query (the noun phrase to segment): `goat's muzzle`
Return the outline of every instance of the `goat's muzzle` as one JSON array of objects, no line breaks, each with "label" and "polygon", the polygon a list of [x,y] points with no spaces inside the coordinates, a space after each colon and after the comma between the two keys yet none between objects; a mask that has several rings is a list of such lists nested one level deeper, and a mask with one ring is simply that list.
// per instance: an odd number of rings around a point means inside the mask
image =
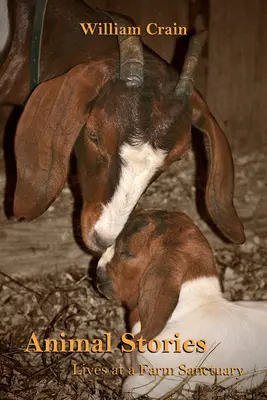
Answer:
[{"label": "goat's muzzle", "polygon": [[104,239],[94,230],[91,238],[92,246],[96,248],[100,253],[104,253],[107,249],[109,247],[114,243],[110,240],[106,239]]},{"label": "goat's muzzle", "polygon": [[102,294],[109,299],[114,299],[114,296],[113,285],[112,281],[106,273],[104,268],[98,267],[97,269],[96,284],[99,291]]},{"label": "goat's muzzle", "polygon": [[94,230],[88,234],[83,232],[83,238],[84,242],[89,249],[90,249],[93,254],[98,255],[98,256],[103,254],[113,243],[111,240],[103,238],[97,233],[98,232]]}]

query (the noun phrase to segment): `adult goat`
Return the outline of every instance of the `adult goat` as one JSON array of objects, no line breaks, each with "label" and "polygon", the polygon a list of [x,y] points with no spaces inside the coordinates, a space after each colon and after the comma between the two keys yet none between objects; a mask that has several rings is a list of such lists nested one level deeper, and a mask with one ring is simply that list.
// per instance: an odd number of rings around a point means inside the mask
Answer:
[{"label": "adult goat", "polygon": [[133,25],[133,21],[117,14],[104,14],[91,9],[79,0],[48,0],[41,45],[40,78],[41,84],[30,94],[30,49],[35,6],[36,2],[32,0],[10,1],[4,0],[2,7],[9,16],[0,50],[2,61],[0,68],[0,105],[23,104],[30,95],[17,128],[15,146],[18,177],[14,202],[14,215],[30,220],[39,216],[50,206],[62,189],[67,178],[70,153],[74,148],[77,159],[78,172],[83,198],[83,207],[81,222],[84,242],[91,250],[102,252],[115,241],[143,192],[169,165],[183,156],[190,146],[191,138],[191,123],[206,135],[209,170],[206,192],[206,205],[212,219],[226,237],[237,244],[245,240],[243,226],[233,205],[234,171],[230,147],[226,138],[202,97],[193,87],[195,69],[200,55],[203,42],[203,34],[192,38],[181,76],[166,62],[142,44],[139,36],[119,36],[119,52],[117,46],[117,38],[113,36],[85,35],[80,22],[107,22],[125,26]]}]

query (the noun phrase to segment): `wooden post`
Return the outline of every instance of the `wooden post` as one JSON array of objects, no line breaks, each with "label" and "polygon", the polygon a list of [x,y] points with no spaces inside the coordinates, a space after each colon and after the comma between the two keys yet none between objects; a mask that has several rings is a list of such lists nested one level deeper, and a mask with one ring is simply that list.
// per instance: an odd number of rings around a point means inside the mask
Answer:
[{"label": "wooden post", "polygon": [[209,43],[209,56],[207,102],[226,133],[233,148],[242,152],[251,151],[262,147],[267,141],[266,105],[267,85],[267,4],[266,0],[219,0],[210,0]]},{"label": "wooden post", "polygon": [[[189,23],[189,27],[199,31],[204,29],[209,31],[209,5],[207,0],[189,0],[189,15],[188,19]],[[198,67],[196,79],[196,86],[200,91],[204,97],[206,96],[207,86],[207,81],[208,59],[208,44],[209,36],[207,42],[205,45],[202,54],[201,60]]]}]

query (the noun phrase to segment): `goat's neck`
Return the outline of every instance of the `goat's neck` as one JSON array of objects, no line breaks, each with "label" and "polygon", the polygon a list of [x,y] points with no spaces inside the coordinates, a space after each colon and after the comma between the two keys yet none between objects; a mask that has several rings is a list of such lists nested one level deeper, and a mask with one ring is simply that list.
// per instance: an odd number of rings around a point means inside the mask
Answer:
[{"label": "goat's neck", "polygon": [[[223,297],[221,290],[219,281],[217,276],[213,276],[203,277],[196,279],[192,280],[188,280],[182,284],[181,288],[178,302],[167,324],[179,321],[182,316],[189,314],[194,310],[198,308],[212,305],[216,308],[218,305],[218,303],[225,303],[226,301]],[[131,311],[129,323],[132,328],[132,332],[135,334],[139,333],[141,329],[140,320],[138,311],[137,307]]]},{"label": "goat's neck", "polygon": [[213,304],[215,308],[217,303],[225,301],[222,294],[219,281],[217,276],[210,276],[208,277],[202,277],[197,279],[191,280],[186,281],[181,287],[179,298],[177,305],[169,321],[174,321],[184,315],[200,307]]}]

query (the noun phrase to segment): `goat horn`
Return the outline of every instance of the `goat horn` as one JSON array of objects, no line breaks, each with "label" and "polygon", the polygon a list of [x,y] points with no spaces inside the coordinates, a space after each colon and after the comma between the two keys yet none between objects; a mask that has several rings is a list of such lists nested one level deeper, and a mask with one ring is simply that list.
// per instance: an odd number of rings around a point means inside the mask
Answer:
[{"label": "goat horn", "polygon": [[194,82],[196,70],[201,54],[202,50],[207,38],[207,31],[202,31],[191,38],[189,43],[189,47],[186,55],[181,74],[178,81],[177,85],[175,89],[175,94],[178,96],[189,98],[192,94],[194,86]]},{"label": "goat horn", "polygon": [[[125,81],[128,87],[139,87],[143,84],[144,76],[144,62],[142,42],[138,36],[124,35],[118,35],[118,39],[120,51],[120,78]],[[121,15],[111,12],[106,12],[105,10],[105,14],[109,16],[112,20],[112,21],[118,25],[118,30],[123,27],[132,26],[136,24],[128,17],[124,17]]]}]

